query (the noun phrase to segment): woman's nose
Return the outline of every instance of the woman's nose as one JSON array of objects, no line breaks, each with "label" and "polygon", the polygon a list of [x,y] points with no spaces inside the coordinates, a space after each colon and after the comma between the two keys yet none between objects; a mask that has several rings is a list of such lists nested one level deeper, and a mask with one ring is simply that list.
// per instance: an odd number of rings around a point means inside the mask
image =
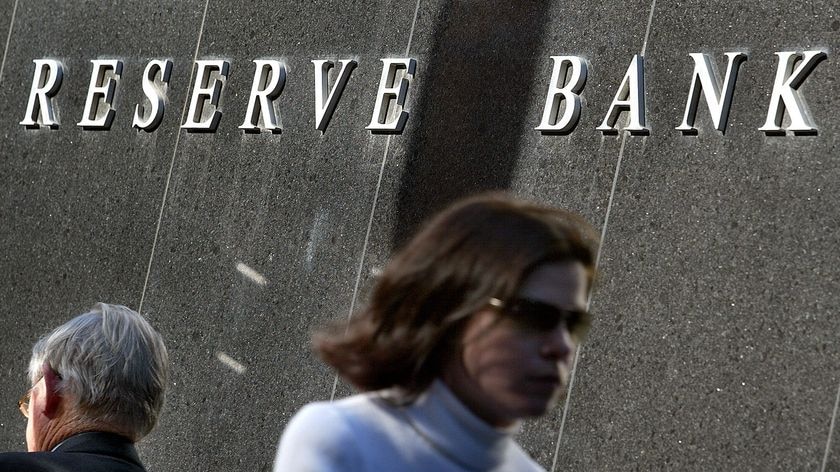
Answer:
[{"label": "woman's nose", "polygon": [[575,344],[565,324],[561,323],[556,328],[549,333],[547,333],[545,338],[541,347],[541,354],[546,357],[559,362],[569,363],[571,355],[575,348]]}]

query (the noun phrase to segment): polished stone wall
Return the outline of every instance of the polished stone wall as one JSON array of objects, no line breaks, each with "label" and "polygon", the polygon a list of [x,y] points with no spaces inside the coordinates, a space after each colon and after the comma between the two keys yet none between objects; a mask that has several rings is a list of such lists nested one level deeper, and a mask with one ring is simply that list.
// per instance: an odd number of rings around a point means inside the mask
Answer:
[{"label": "polished stone wall", "polygon": [[[145,313],[167,339],[173,363],[172,385],[159,427],[139,447],[150,471],[175,469],[221,471],[269,470],[277,438],[291,415],[305,403],[351,392],[309,353],[308,333],[329,320],[346,317],[361,304],[377,270],[427,215],[459,196],[497,188],[579,211],[601,230],[600,278],[590,305],[596,319],[589,341],[582,347],[567,400],[545,418],[525,423],[519,440],[548,470],[840,470],[837,411],[840,376],[840,297],[838,120],[840,21],[834,1],[773,1],[457,2],[434,1],[224,2],[213,0],[90,2],[0,0],[0,300],[0,321],[4,327],[0,355],[0,450],[23,450],[25,424],[13,404],[28,386],[24,375],[32,343],[41,334],[101,300],[129,305]],[[758,130],[767,118],[779,51],[822,50],[827,56],[798,88],[816,125],[817,133],[770,135]],[[674,130],[682,120],[694,67],[690,53],[709,53],[723,77],[726,52],[744,52],[725,133],[715,130],[704,99],[699,102],[695,136]],[[540,122],[553,67],[551,56],[580,55],[589,63],[579,123],[565,136],[535,131]],[[384,57],[417,60],[405,104],[410,116],[401,134],[373,134],[365,129],[373,113]],[[193,87],[195,60],[224,59],[231,65],[218,103],[222,116],[216,132],[194,133],[180,129]],[[254,74],[254,59],[278,59],[288,67],[285,87],[275,102],[283,125],[282,133],[241,131]],[[635,54],[644,57],[646,134],[597,132]],[[114,98],[115,118],[109,131],[80,128],[93,59],[121,59],[124,65]],[[61,88],[53,100],[61,123],[56,129],[22,127],[36,59],[58,59],[65,66]],[[313,62],[317,59],[357,61],[326,132],[315,130]],[[135,104],[143,103],[142,73],[151,59],[170,59],[173,65],[162,124],[150,134],[131,127]]]}]

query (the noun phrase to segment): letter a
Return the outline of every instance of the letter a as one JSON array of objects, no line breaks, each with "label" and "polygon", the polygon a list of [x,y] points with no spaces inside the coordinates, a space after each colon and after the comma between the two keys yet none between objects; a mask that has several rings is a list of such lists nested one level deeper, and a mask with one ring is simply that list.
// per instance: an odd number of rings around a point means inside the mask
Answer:
[{"label": "letter a", "polygon": [[649,130],[645,124],[644,75],[644,57],[636,53],[633,58],[604,120],[596,129],[605,134],[618,134],[615,125],[620,114],[626,110],[630,115],[629,124],[625,129],[632,134],[648,134]]}]

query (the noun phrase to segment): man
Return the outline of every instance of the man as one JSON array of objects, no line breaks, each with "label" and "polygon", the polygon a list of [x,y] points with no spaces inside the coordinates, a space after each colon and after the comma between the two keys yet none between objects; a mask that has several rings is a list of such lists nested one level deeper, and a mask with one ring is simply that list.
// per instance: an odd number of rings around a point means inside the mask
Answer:
[{"label": "man", "polygon": [[41,339],[34,345],[29,367],[30,389],[19,401],[20,410],[28,420],[26,434],[28,452],[0,453],[0,472],[67,472],[74,471],[145,472],[133,445],[153,429],[163,404],[169,369],[167,352],[162,338],[141,315],[123,306],[99,303],[90,312],[77,316]]}]

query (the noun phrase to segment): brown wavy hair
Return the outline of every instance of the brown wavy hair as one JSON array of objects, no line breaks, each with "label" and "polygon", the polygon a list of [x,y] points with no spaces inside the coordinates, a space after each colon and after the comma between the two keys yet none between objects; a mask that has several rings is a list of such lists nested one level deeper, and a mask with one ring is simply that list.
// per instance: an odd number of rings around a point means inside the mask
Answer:
[{"label": "brown wavy hair", "polygon": [[521,283],[535,267],[546,262],[579,261],[586,267],[590,287],[594,276],[597,236],[593,228],[582,218],[567,211],[513,198],[505,194],[494,193],[469,198],[456,203],[435,216],[391,259],[374,286],[368,306],[357,313],[346,323],[336,324],[316,333],[313,340],[315,351],[345,379],[363,392],[398,386],[408,399],[423,391],[440,373],[444,360],[458,354],[456,344],[466,320],[473,314],[486,307],[491,297],[506,301],[514,297]]}]

